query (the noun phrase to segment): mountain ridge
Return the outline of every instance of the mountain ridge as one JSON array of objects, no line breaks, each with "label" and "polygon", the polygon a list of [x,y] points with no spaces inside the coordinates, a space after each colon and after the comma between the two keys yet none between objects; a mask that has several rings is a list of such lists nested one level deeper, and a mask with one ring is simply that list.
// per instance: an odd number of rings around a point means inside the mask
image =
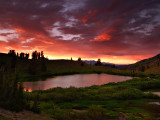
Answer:
[{"label": "mountain ridge", "polygon": [[[125,67],[126,65],[127,64],[122,65],[124,64],[117,64],[105,62],[101,62],[102,64],[102,65],[110,67],[114,67],[118,69],[121,69]],[[98,62],[94,60],[83,60],[84,63],[85,61],[85,63],[90,65],[94,65]]]},{"label": "mountain ridge", "polygon": [[154,56],[143,60],[137,62],[133,64],[127,65],[125,69],[129,70],[138,71],[149,73],[160,73],[160,54],[158,54]]}]

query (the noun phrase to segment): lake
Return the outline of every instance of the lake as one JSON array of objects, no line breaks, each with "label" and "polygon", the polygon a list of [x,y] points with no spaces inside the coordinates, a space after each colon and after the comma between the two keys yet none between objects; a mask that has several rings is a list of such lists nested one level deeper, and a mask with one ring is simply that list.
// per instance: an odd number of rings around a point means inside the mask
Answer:
[{"label": "lake", "polygon": [[126,76],[111,75],[107,74],[74,74],[76,75],[71,75],[59,76],[51,78],[46,78],[46,79],[42,81],[41,79],[38,81],[27,82],[23,82],[23,84],[24,90],[29,92],[37,90],[45,90],[57,87],[67,88],[72,86],[75,87],[79,88],[80,87],[87,87],[95,85],[103,85],[111,82],[115,82],[115,83],[127,80],[132,79],[132,77]]}]

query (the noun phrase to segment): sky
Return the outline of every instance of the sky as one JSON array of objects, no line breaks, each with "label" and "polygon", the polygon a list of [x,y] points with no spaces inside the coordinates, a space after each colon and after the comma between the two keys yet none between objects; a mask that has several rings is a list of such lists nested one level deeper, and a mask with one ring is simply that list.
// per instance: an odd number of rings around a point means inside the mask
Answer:
[{"label": "sky", "polygon": [[100,58],[102,62],[106,62],[120,64],[129,64],[134,63],[140,60],[148,58],[160,53],[160,0],[0,0],[0,52],[4,52],[7,53],[10,49],[14,49],[18,52],[25,52],[30,53],[34,50],[40,51],[44,51],[45,56],[51,59],[70,59],[71,57],[75,60],[80,57],[84,60],[96,60]]}]

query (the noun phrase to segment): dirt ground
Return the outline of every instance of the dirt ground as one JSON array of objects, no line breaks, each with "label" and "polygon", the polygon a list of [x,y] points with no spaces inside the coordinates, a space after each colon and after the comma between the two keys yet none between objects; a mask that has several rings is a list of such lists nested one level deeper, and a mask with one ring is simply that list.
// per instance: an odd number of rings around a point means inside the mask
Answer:
[{"label": "dirt ground", "polygon": [[29,111],[24,110],[24,111],[18,113],[14,112],[13,112],[6,110],[0,108],[0,120],[54,120],[45,115],[37,114],[34,113]]}]

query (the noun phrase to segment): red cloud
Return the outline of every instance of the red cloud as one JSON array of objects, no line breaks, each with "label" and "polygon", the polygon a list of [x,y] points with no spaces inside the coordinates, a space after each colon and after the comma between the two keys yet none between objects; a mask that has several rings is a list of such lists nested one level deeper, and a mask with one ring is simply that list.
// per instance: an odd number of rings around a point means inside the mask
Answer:
[{"label": "red cloud", "polygon": [[111,39],[112,37],[112,35],[111,34],[116,31],[114,28],[111,27],[109,28],[103,32],[97,35],[99,36],[96,37],[92,40],[90,40],[91,42],[96,41],[107,41]]},{"label": "red cloud", "polygon": [[96,41],[106,41],[110,40],[112,36],[106,33],[103,33],[101,34],[97,37],[93,39],[95,40],[90,40],[91,42]]},{"label": "red cloud", "polygon": [[84,24],[88,23],[87,22],[87,18],[82,18],[83,25]]},{"label": "red cloud", "polygon": [[98,13],[97,10],[89,10],[87,15],[85,15],[82,19],[83,24],[86,24],[87,23],[89,19],[95,19],[95,17],[97,14]]},{"label": "red cloud", "polygon": [[[74,6],[71,5],[67,7],[73,7],[78,9],[64,11],[65,0],[47,0],[48,5],[44,7],[40,7],[47,2],[42,0],[30,1],[22,0],[15,3],[14,0],[10,2],[5,1],[1,0],[0,5],[1,10],[0,19],[0,29],[2,30],[0,34],[0,52],[8,52],[9,49],[14,49],[19,52],[24,51],[29,52],[36,49],[39,50],[44,50],[46,56],[52,56],[52,58],[59,58],[82,57],[82,59],[94,59],[101,58],[103,61],[117,63],[132,63],[138,60],[136,58],[143,58],[150,57],[158,53],[159,53],[160,42],[159,41],[159,30],[157,29],[159,26],[159,21],[154,18],[159,18],[159,6],[157,6],[160,2],[159,0],[149,1],[144,1],[126,0],[122,1],[108,0],[93,0],[79,1],[85,3],[80,8],[78,3]],[[73,39],[63,40],[63,35],[80,35],[80,37]],[[145,10],[147,17],[142,17],[139,13]],[[61,34],[56,31],[52,31],[53,27],[57,27],[57,29]],[[150,29],[146,35],[141,32],[146,31],[146,29]],[[12,29],[12,31],[3,31],[2,28],[7,29]],[[51,37],[51,33],[47,31],[51,31],[56,35]],[[71,4],[75,0],[69,0]],[[151,24],[151,27],[144,27],[149,25],[147,24]],[[137,26],[140,32],[139,34],[137,31]],[[151,12],[149,8],[153,8]],[[58,26],[54,24],[58,22]],[[98,42],[100,41],[108,41],[106,42]],[[134,22],[130,22],[134,20],[135,18]]]}]

